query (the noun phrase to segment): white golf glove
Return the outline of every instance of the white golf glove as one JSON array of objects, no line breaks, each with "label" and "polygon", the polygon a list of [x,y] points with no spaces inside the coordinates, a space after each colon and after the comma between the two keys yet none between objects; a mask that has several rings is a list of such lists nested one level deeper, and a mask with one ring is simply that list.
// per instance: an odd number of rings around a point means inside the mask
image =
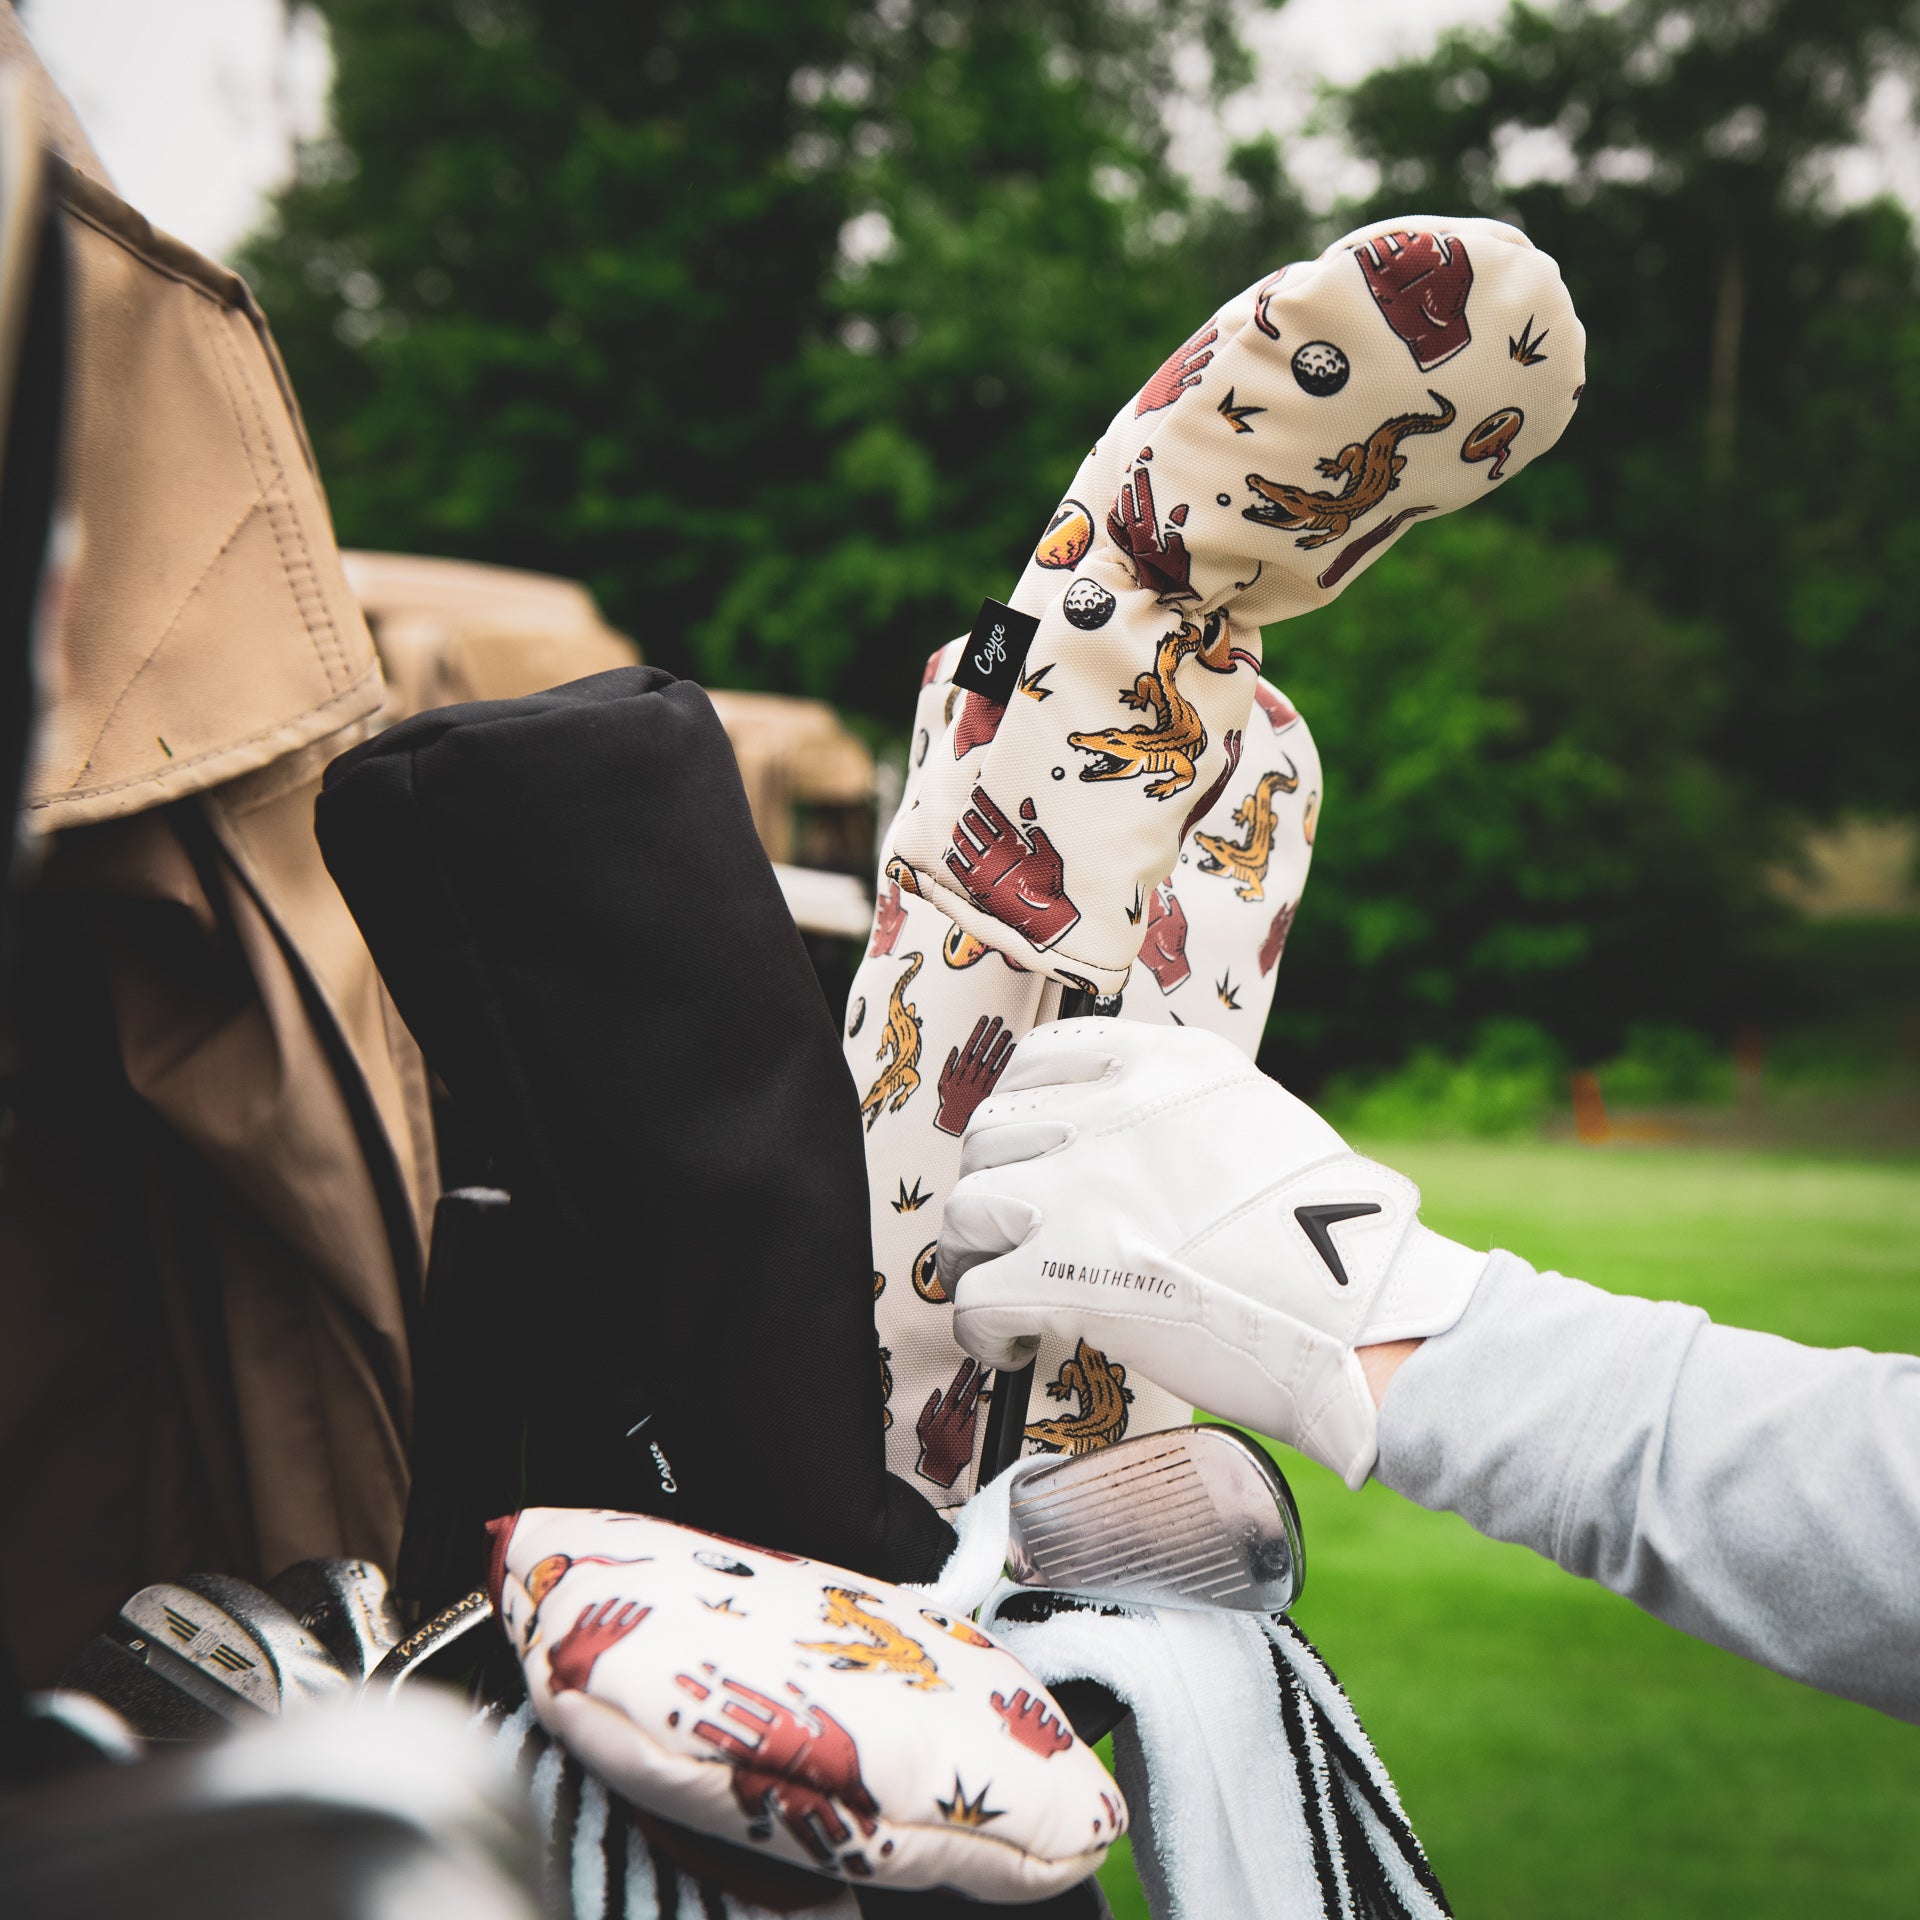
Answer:
[{"label": "white golf glove", "polygon": [[1025,1365],[1042,1333],[1082,1337],[1182,1399],[1292,1444],[1360,1487],[1377,1458],[1377,1412],[1355,1348],[1445,1332],[1462,1314],[1489,1258],[1426,1229],[1417,1218],[1419,1191],[1407,1178],[1352,1151],[1332,1128],[1216,1034],[1115,1019],[1076,1019],[1038,1028],[1021,1041],[995,1091],[966,1128],[959,1181],[945,1204],[938,1246],[939,1275],[955,1305],[955,1334],[970,1354],[994,1368]]}]

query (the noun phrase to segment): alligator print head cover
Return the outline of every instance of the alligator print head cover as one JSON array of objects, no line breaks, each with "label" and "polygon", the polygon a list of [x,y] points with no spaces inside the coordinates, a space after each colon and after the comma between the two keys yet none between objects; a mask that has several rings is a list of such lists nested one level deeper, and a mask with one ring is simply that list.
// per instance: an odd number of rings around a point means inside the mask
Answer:
[{"label": "alligator print head cover", "polygon": [[1261,662],[1261,627],[1326,605],[1417,520],[1450,512],[1503,483],[1560,436],[1584,383],[1584,334],[1554,262],[1515,228],[1487,220],[1410,216],[1378,222],[1244,290],[1192,334],[1112,420],[1048,522],[1008,604],[1039,621],[1015,697],[999,705],[972,691],[956,702],[895,842],[916,889],[976,938],[1064,984],[1118,993],[1139,949],[1136,900],[1172,872],[1182,840],[1232,772],[1233,741],[1245,731]]},{"label": "alligator print head cover", "polygon": [[[916,708],[904,800],[882,846],[876,921],[848,1003],[844,1049],[864,1102],[889,1467],[945,1506],[972,1493],[991,1382],[958,1347],[932,1257],[944,1198],[957,1177],[961,1133],[1022,1035],[1058,1008],[1058,981],[1120,994],[1120,1017],[1210,1027],[1255,1053],[1306,878],[1325,784],[1306,720],[1257,672],[1261,626],[1327,603],[1412,524],[1478,498],[1559,437],[1584,382],[1584,335],[1553,263],[1512,227],[1414,216],[1373,225],[1249,288],[1185,341],[1115,419],[1043,529],[1011,604],[1039,621],[1028,655],[1004,705],[954,683],[968,641],[952,640],[928,660]],[[1172,1395],[1071,1341],[1043,1342],[1026,1430],[1029,1450],[1086,1451],[1190,1417]]]}]

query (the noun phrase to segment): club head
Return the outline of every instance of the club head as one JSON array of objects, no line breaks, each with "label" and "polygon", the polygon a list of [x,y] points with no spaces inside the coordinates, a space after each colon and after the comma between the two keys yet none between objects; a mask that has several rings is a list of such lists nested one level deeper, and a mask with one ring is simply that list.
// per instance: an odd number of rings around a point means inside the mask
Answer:
[{"label": "club head", "polygon": [[1305,1567],[1298,1514],[1287,1482],[1262,1448],[1234,1428],[1212,1425],[1151,1434],[1030,1470],[1012,1487],[1008,1572],[1018,1584],[1122,1602],[1269,1613],[1290,1608],[1301,1592]]},{"label": "club head", "polygon": [[429,1675],[437,1662],[468,1635],[493,1618],[493,1605],[485,1590],[475,1590],[414,1630],[392,1648],[367,1679],[364,1691],[369,1696],[388,1697],[411,1681]]},{"label": "club head", "polygon": [[334,1662],[355,1685],[361,1684],[405,1633],[389,1590],[385,1573],[370,1561],[340,1558],[319,1558],[297,1562],[268,1583],[267,1591],[296,1617],[299,1625],[323,1644]]},{"label": "club head", "polygon": [[351,1684],[320,1642],[278,1601],[247,1583],[221,1575],[195,1575],[182,1582],[156,1583],[132,1595],[108,1630],[82,1651],[63,1684],[103,1700],[146,1739],[178,1741],[211,1737],[230,1725],[347,1693]]}]

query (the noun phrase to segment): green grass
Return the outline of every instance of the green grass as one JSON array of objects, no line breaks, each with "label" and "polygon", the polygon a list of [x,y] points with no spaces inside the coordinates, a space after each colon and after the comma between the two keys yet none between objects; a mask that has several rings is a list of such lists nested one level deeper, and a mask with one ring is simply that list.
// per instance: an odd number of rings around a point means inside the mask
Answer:
[{"label": "green grass", "polygon": [[[1348,1687],[1462,1916],[1655,1918],[1913,1915],[1920,1907],[1920,1730],[1822,1696],[1678,1634],[1521,1549],[1485,1541],[1453,1516],[1429,1514],[1376,1485],[1350,1496],[1331,1475],[1279,1449],[1302,1510],[1309,1577],[1297,1617]],[[1594,1151],[1573,1146],[1366,1142],[1366,1148],[1419,1180],[1429,1223],[1475,1245],[1499,1245],[1616,1290],[1696,1301],[1719,1319],[1825,1345],[1920,1348],[1920,1168],[1676,1150]],[[1120,1920],[1146,1913],[1124,1859],[1102,1874]]]}]

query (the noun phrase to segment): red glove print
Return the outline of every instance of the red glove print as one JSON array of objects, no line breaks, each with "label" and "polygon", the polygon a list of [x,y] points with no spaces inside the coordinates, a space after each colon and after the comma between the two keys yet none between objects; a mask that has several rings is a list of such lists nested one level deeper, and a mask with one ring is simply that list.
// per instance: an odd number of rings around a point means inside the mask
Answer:
[{"label": "red glove print", "polygon": [[1260,947],[1258,957],[1260,974],[1264,978],[1278,962],[1283,952],[1299,902],[1291,902],[1280,907]]},{"label": "red glove print", "polygon": [[1191,966],[1186,954],[1188,931],[1187,917],[1168,880],[1157,885],[1151,898],[1146,933],[1139,955],[1165,995],[1181,985],[1191,976]]},{"label": "red glove print", "polygon": [[964,1052],[958,1048],[951,1049],[938,1082],[940,1101],[935,1120],[936,1129],[957,1137],[962,1134],[979,1105],[988,1097],[1004,1070],[1015,1046],[1015,1036],[1005,1029],[1000,1015],[979,1018]]},{"label": "red glove print", "polygon": [[841,1811],[844,1807],[867,1836],[877,1829],[879,1809],[861,1774],[856,1744],[846,1729],[821,1707],[807,1707],[804,1715],[733,1680],[725,1681],[725,1690],[736,1697],[723,1704],[720,1715],[751,1735],[749,1740],[709,1721],[697,1722],[694,1732],[735,1762],[731,1785],[738,1806],[757,1824],[776,1816],[817,1863],[826,1864],[853,1833]]},{"label": "red glove print", "polygon": [[1283,266],[1258,288],[1255,298],[1253,318],[1258,329],[1269,338],[1278,340],[1280,336],[1279,328],[1270,316],[1269,303],[1271,296],[1281,283],[1290,268]]},{"label": "red glove print", "polygon": [[954,755],[956,760],[964,757],[966,753],[991,741],[995,736],[1006,712],[1005,704],[992,702],[974,690],[966,690],[954,733]]},{"label": "red glove print", "polygon": [[1406,343],[1417,367],[1425,373],[1449,359],[1470,344],[1471,336],[1465,310],[1474,275],[1465,244],[1455,236],[1401,231],[1379,234],[1353,249],[1372,297],[1393,331]]},{"label": "red glove print", "polygon": [[1156,512],[1150,473],[1138,466],[1122,487],[1116,504],[1107,517],[1109,537],[1132,558],[1140,584],[1151,588],[1163,599],[1185,599],[1194,597],[1190,582],[1191,561],[1180,529],[1188,515],[1186,506],[1176,507],[1169,516],[1171,527],[1163,534]]},{"label": "red glove print", "polygon": [[1013,1694],[1011,1701],[998,1692],[990,1696],[991,1704],[1016,1740],[1044,1760],[1073,1747],[1073,1738],[1058,1718],[1049,1712],[1044,1698],[1036,1698],[1023,1688]]},{"label": "red glove print", "polygon": [[1278,691],[1263,681],[1255,683],[1255,700],[1267,718],[1274,732],[1278,733],[1297,722],[1299,715]]},{"label": "red glove print", "polygon": [[869,957],[889,956],[893,953],[897,939],[906,918],[901,899],[901,887],[896,879],[890,883],[889,894],[878,903]]},{"label": "red glove print", "polygon": [[950,1488],[972,1456],[978,1402],[988,1374],[970,1357],[964,1360],[944,1393],[932,1393],[915,1427],[921,1448],[916,1471],[936,1485]]},{"label": "red glove print", "polygon": [[1174,351],[1142,389],[1136,400],[1135,417],[1171,406],[1185,390],[1200,383],[1201,372],[1214,356],[1210,348],[1218,336],[1217,327],[1209,326]]},{"label": "red glove print", "polygon": [[[975,786],[971,804],[953,830],[953,847],[945,856],[946,867],[976,905],[1045,951],[1079,922],[1081,912],[1065,894],[1063,861],[1045,832],[1035,824],[1029,836],[1011,822],[981,786]],[[1021,803],[1020,818],[1030,824],[1037,818],[1031,798]]]},{"label": "red glove print", "polygon": [[585,1690],[598,1657],[637,1628],[652,1610],[637,1603],[608,1600],[597,1608],[590,1604],[583,1608],[573,1627],[554,1645],[549,1656],[550,1685],[554,1693]]}]

